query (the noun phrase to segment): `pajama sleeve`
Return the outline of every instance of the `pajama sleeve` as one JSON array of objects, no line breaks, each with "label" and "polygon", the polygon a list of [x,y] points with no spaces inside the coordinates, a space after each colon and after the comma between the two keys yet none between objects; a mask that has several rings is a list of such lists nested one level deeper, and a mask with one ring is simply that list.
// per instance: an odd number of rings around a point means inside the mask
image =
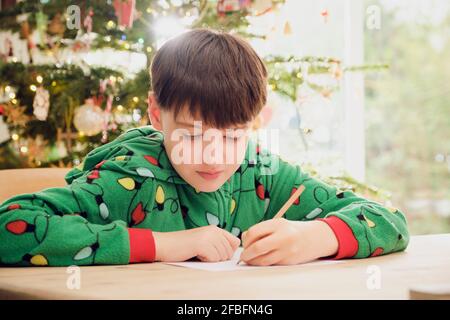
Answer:
[{"label": "pajama sleeve", "polygon": [[[54,266],[112,264],[122,264],[153,261],[155,256],[155,247],[152,230],[140,228],[140,223],[145,219],[147,212],[152,211],[154,186],[151,171],[132,159],[125,153],[119,150],[120,155],[94,164],[91,157],[87,166],[72,170],[65,178],[72,183],[64,187],[46,189],[36,193],[17,195],[0,204],[0,264],[20,266]],[[143,157],[138,161],[146,161]]]},{"label": "pajama sleeve", "polygon": [[408,246],[409,236],[405,215],[398,209],[386,206],[359,196],[350,191],[343,191],[310,176],[299,167],[286,162],[274,155],[259,156],[259,173],[258,180],[264,185],[269,204],[264,216],[264,220],[272,218],[298,187],[304,189],[300,196],[285,214],[284,218],[291,220],[308,221],[317,219],[327,223],[336,235],[339,245],[338,253],[333,258],[365,258],[404,250]]}]

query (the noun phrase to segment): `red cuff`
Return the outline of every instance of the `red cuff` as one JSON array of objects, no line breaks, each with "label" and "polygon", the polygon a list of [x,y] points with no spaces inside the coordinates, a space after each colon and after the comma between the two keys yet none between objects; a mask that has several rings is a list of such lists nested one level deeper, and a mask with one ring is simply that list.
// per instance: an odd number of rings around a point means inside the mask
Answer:
[{"label": "red cuff", "polygon": [[344,221],[339,218],[335,216],[330,216],[326,218],[322,218],[316,219],[327,223],[333,231],[337,238],[339,246],[337,254],[327,258],[336,259],[340,259],[347,258],[355,256],[358,250],[358,242],[354,235],[352,230]]},{"label": "red cuff", "polygon": [[129,263],[149,262],[153,262],[155,259],[155,254],[156,252],[155,247],[155,243],[152,230],[150,229],[128,228],[130,248],[130,254]]}]

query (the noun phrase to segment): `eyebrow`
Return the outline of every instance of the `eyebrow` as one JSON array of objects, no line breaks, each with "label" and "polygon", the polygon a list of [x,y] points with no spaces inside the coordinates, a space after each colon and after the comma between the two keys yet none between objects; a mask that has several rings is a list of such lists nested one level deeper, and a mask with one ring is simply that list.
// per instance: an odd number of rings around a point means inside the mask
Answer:
[{"label": "eyebrow", "polygon": [[192,123],[188,123],[179,121],[175,121],[177,124],[189,127],[194,127],[194,124]]},{"label": "eyebrow", "polygon": [[[193,123],[189,123],[181,121],[176,121],[178,120],[174,121],[179,125],[182,125],[188,127],[195,127]],[[249,125],[245,125],[241,127],[229,128],[232,129],[244,129],[249,127]]]}]

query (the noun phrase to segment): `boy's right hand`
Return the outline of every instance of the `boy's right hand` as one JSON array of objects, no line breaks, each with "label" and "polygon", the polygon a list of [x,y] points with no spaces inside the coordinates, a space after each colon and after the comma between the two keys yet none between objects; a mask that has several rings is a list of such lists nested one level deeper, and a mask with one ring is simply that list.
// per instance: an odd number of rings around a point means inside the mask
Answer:
[{"label": "boy's right hand", "polygon": [[205,262],[215,262],[229,260],[233,255],[235,251],[240,245],[240,239],[233,235],[231,233],[216,226],[212,225],[186,230],[171,232],[153,232],[153,236],[155,240],[156,252],[155,261],[172,262],[185,261],[195,257]]}]

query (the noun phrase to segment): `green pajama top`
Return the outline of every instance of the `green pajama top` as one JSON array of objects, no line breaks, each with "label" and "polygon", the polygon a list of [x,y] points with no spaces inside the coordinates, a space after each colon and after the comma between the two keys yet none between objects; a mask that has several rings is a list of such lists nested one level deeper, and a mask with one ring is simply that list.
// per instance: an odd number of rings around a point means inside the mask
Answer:
[{"label": "green pajama top", "polygon": [[151,126],[145,126],[128,130],[115,140],[91,151],[80,165],[66,175],[67,186],[47,189],[34,193],[14,196],[0,205],[0,264],[19,266],[55,266],[109,264],[122,264],[153,261],[155,257],[155,246],[152,231],[167,232],[212,225],[225,229],[238,237],[250,227],[264,220],[272,218],[295,190],[300,187],[305,189],[283,217],[289,220],[305,221],[320,219],[328,223],[336,235],[339,243],[338,253],[332,258],[364,258],[404,250],[410,241],[405,217],[400,211],[360,197],[349,191],[341,191],[334,187],[312,178],[300,168],[264,151],[254,142],[249,143],[243,163],[224,185],[214,192],[206,193],[197,191],[183,180],[172,167],[163,145],[163,135]]}]

